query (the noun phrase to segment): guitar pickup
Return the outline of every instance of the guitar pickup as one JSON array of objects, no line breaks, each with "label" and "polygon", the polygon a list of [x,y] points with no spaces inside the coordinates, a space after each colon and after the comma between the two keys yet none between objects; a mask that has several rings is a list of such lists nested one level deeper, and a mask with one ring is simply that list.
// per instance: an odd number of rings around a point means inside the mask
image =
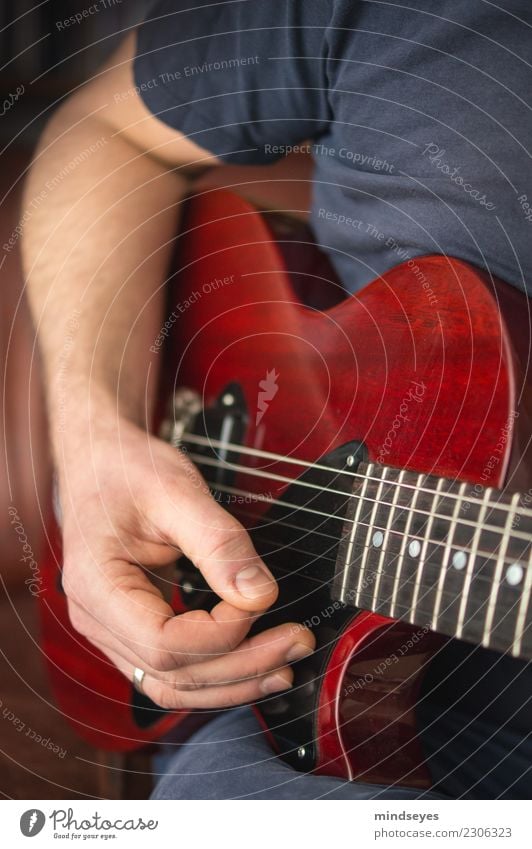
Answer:
[{"label": "guitar pickup", "polygon": [[225,498],[224,492],[216,489],[234,486],[236,474],[227,464],[237,464],[240,459],[238,447],[243,444],[248,418],[243,394],[238,384],[229,384],[220,395],[213,406],[204,409],[199,395],[192,390],[183,388],[176,392],[173,399],[172,416],[166,419],[161,430],[161,436],[188,455],[209,482],[211,488],[219,501],[223,502]]}]

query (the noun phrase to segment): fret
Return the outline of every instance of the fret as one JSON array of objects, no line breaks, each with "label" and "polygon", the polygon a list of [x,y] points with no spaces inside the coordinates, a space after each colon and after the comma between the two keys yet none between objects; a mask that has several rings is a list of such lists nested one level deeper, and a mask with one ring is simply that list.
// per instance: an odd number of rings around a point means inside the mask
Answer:
[{"label": "fret", "polygon": [[390,608],[390,617],[394,618],[396,609],[399,604],[399,595],[402,588],[401,583],[401,578],[405,557],[405,552],[409,537],[410,530],[412,525],[415,513],[415,507],[419,494],[419,490],[425,477],[424,475],[420,474],[416,478],[416,486],[409,504],[407,518],[399,552]]},{"label": "fret", "polygon": [[433,510],[434,516],[430,531],[430,537],[427,533],[427,545],[423,552],[423,565],[420,574],[420,585],[415,612],[418,622],[422,619],[424,625],[429,624],[432,620],[437,599],[438,588],[442,570],[442,560],[444,555],[452,513],[456,500],[453,496],[457,487],[456,482],[444,479],[440,488],[439,501],[437,512]]},{"label": "fret", "polygon": [[510,536],[510,532],[515,516],[515,508],[519,499],[519,493],[515,493],[511,500],[511,507],[506,518],[502,539],[498,554],[496,566],[491,587],[481,645],[488,648],[490,644],[499,587],[501,583]]},{"label": "fret", "polygon": [[[447,565],[444,586],[444,600],[439,612],[438,628],[441,632],[457,636],[458,630],[461,637],[464,625],[466,605],[469,595],[469,590],[478,551],[478,539],[475,547],[474,542],[477,538],[482,526],[479,520],[486,510],[486,502],[476,497],[474,501],[466,490],[460,502],[460,511],[457,517],[453,541]],[[467,516],[467,525],[462,519],[464,512]]]},{"label": "fret", "polygon": [[432,504],[431,513],[427,521],[425,534],[421,549],[419,556],[419,564],[416,575],[413,594],[411,614],[408,621],[414,623],[416,619],[416,610],[427,554],[429,542],[432,532],[437,504],[440,497],[442,488],[444,483],[444,479],[440,478],[437,484],[436,489],[432,498]]},{"label": "fret", "polygon": [[492,492],[492,488],[485,488],[477,520],[478,526],[474,532],[466,570],[458,614],[457,624],[455,633],[457,638],[461,638],[463,634],[465,615],[473,573],[475,567],[478,554],[478,547],[479,539],[482,528],[482,523],[486,515],[488,504],[487,504]]},{"label": "fret", "polygon": [[[393,522],[390,526],[379,581],[379,592],[377,598],[372,589],[364,600],[364,606],[374,610],[373,603],[375,599],[379,612],[386,616],[390,616],[390,608],[396,576],[399,554],[406,524],[410,511],[410,500],[412,496],[412,487],[401,485],[405,482],[412,479],[412,473],[391,469],[388,475],[389,485],[393,485],[390,477],[395,475],[394,494],[395,504],[393,514]],[[386,529],[390,515],[389,511],[381,527]],[[391,511],[391,500],[387,506],[387,510]]]},{"label": "fret", "polygon": [[355,606],[361,606],[361,596],[365,588],[364,577],[370,561],[372,537],[374,532],[375,523],[378,508],[382,501],[382,493],[386,477],[388,471],[388,467],[382,466],[380,479],[376,488],[375,499],[370,512],[370,517],[368,522],[364,546],[364,556],[363,554],[364,568],[360,568],[355,596]]},{"label": "fret", "polygon": [[525,635],[526,635],[528,644],[532,643],[530,621],[525,631],[525,626],[527,619],[527,614],[530,608],[530,601],[532,586],[532,548],[531,546],[526,566],[526,570],[523,589],[520,600],[511,653],[517,657],[521,655]]},{"label": "fret", "polygon": [[[358,500],[354,518],[351,526],[348,531],[349,535],[348,545],[343,564],[342,581],[339,596],[339,600],[344,603],[347,603],[347,584],[351,569],[355,537],[358,526],[364,505],[365,496],[370,478],[372,477],[375,465],[371,463],[363,467],[365,476],[360,491],[356,496]],[[343,546],[341,544],[338,555],[343,556]],[[359,464],[359,473],[363,465]],[[347,521],[350,521],[348,514]]]},{"label": "fret", "polygon": [[[531,550],[531,541],[525,541],[521,538],[515,538],[510,530],[506,550],[505,564],[501,574],[496,597],[495,610],[490,635],[490,647],[502,651],[512,652],[513,648],[519,616],[520,604],[523,597],[523,586],[526,581],[526,572]],[[517,571],[517,581],[512,578],[512,572],[514,577]]]},{"label": "fret", "polygon": [[470,641],[480,645],[483,637],[486,614],[497,562],[497,554],[501,544],[502,530],[497,534],[482,528],[480,535],[479,548],[468,593],[467,604],[463,626],[462,639]]},{"label": "fret", "polygon": [[390,517],[391,503],[396,494],[397,490],[393,476],[397,472],[388,467],[386,473],[386,480],[380,494],[381,501],[378,505],[374,517],[374,522],[365,556],[366,572],[366,579],[358,597],[359,606],[370,609],[385,615],[387,614],[387,605],[380,591],[377,597],[375,593],[375,587],[378,583],[382,588],[381,579],[381,563],[385,563],[389,552],[384,548],[386,527]]},{"label": "fret", "polygon": [[516,506],[519,495],[512,496],[460,482],[371,464],[353,485],[352,507],[348,507],[337,564],[342,582],[342,601],[417,625],[428,624],[435,631],[519,656],[530,655],[532,638],[526,627],[530,614],[530,596],[532,592],[532,566],[526,566],[530,562],[532,542],[532,516],[522,510],[517,531]]},{"label": "fret", "polygon": [[458,515],[462,505],[462,500],[466,484],[462,482],[459,486],[456,500],[453,508],[449,534],[445,546],[440,575],[436,594],[436,598],[431,626],[432,630],[438,630],[439,618],[443,603],[443,594],[450,556],[455,537],[458,518]]},{"label": "fret", "polygon": [[[395,482],[393,497],[385,526],[382,545],[379,560],[371,604],[371,609],[376,610],[379,605],[379,592],[383,584],[382,579],[386,559],[390,554],[389,544],[391,531],[395,520],[396,512],[401,492],[401,485],[404,479],[405,474],[405,470],[400,470]],[[380,603],[385,605],[389,600],[385,595]]]}]

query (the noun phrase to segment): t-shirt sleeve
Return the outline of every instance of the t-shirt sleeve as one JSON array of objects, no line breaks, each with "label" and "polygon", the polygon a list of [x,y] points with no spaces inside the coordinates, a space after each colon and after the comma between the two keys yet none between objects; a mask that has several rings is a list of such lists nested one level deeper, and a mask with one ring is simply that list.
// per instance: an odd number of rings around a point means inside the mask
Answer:
[{"label": "t-shirt sleeve", "polygon": [[226,3],[207,0],[157,0],[138,30],[136,56],[134,62],[135,85],[147,107],[158,119],[191,138],[196,144],[230,163],[268,163],[280,158],[288,147],[323,134],[331,120],[327,88],[327,27],[330,15],[330,0],[230,0]]}]

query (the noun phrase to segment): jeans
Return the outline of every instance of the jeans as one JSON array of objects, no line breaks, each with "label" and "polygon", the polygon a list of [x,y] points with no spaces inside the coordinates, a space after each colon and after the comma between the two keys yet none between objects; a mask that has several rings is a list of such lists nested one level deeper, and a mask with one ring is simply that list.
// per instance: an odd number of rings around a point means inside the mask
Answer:
[{"label": "jeans", "polygon": [[156,760],[156,768],[159,778],[151,798],[156,799],[339,799],[388,799],[443,798],[437,794],[403,788],[391,788],[344,781],[340,779],[298,772],[275,756],[251,708],[240,708],[223,713],[212,720],[192,737],[188,743],[174,750],[170,743]]},{"label": "jeans", "polygon": [[[530,694],[532,690],[532,665],[454,643],[442,656],[425,688],[433,697],[423,700],[418,715],[418,727],[433,781],[432,790],[373,785],[298,772],[275,755],[251,708],[247,707],[221,712],[182,745],[172,744],[171,737],[163,744],[155,761],[156,785],[151,796],[155,799],[359,799],[532,798],[532,736],[530,732]],[[453,675],[451,686],[447,674],[450,669]]]}]

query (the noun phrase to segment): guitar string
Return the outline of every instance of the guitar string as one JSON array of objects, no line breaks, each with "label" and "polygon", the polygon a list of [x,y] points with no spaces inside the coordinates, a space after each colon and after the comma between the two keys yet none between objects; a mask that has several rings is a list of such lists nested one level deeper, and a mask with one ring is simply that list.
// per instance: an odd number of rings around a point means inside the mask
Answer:
[{"label": "guitar string", "polygon": [[[331,563],[336,563],[335,559],[326,556],[320,553],[306,551],[287,544],[290,551],[294,551],[312,558],[311,562],[325,560]],[[364,568],[364,576],[375,576],[379,575],[383,578],[394,578],[395,575],[373,569]],[[276,545],[277,541],[259,533],[255,533],[254,538],[261,542],[269,544]],[[408,576],[400,585],[400,589],[416,583],[416,576]],[[304,575],[305,580],[310,580],[324,587],[329,582],[329,579],[322,581],[318,578],[312,578],[312,576]],[[298,570],[289,570],[279,566],[279,570],[287,577],[294,575],[298,575]],[[460,597],[453,591],[444,589],[443,594],[457,599]],[[435,584],[428,582],[429,586],[428,589],[436,589]],[[502,579],[496,584],[500,587],[506,582]],[[272,553],[277,554],[284,547],[278,548]],[[491,584],[495,582],[485,578],[484,580]],[[268,551],[260,556],[268,557]],[[363,546],[364,550],[369,550],[369,547]]]},{"label": "guitar string", "polygon": [[[326,550],[325,554],[305,550],[295,546],[290,542],[279,546],[278,541],[264,535],[261,530],[267,528],[267,525],[262,525],[252,532],[252,538],[276,546],[275,550],[271,552],[267,552],[262,556],[275,555],[286,548],[290,550],[312,558],[311,562],[319,560],[324,560],[327,562],[336,564],[336,559],[327,556],[327,552],[333,548],[340,542],[338,540]],[[474,578],[475,583],[479,580],[491,585],[495,584],[499,587],[507,584],[505,577],[501,577],[500,581],[494,582],[493,579],[477,573]],[[363,567],[364,575],[380,575],[385,578],[393,578],[395,575],[382,571]],[[370,551],[380,551],[369,545],[362,545],[357,550],[363,556]],[[415,583],[417,579],[417,575],[406,578],[401,584],[401,587],[411,583]],[[441,564],[434,563],[429,560],[425,560],[424,565],[436,569],[441,570]],[[398,559],[400,552],[390,552],[393,555],[394,561]],[[318,578],[314,579],[308,576],[310,580],[314,580],[318,583],[324,584]],[[290,570],[286,570],[280,567],[281,571],[291,574]],[[489,554],[486,558],[491,559],[493,555]],[[416,573],[419,563],[415,563]],[[280,526],[286,526],[280,521]],[[347,563],[344,568],[350,568]],[[393,561],[390,565],[394,565]]]},{"label": "guitar string", "polygon": [[[404,612],[415,616],[418,620],[424,618],[425,614],[431,620],[434,615],[434,608],[427,609],[420,605],[421,601],[426,600],[435,586],[431,584],[420,596],[415,606],[401,601],[401,595],[395,605],[396,609],[403,608]],[[380,609],[382,615],[386,615],[384,609],[392,597],[392,593],[375,605],[373,601],[373,595],[371,585],[369,589],[365,587],[360,591],[358,604],[349,606],[376,611]],[[281,567],[281,575],[277,575],[277,579],[298,578],[315,585],[320,589],[324,589],[330,582],[330,578],[323,580],[307,575],[302,576],[299,570],[285,570]],[[453,603],[459,599],[459,595],[451,590],[444,589],[439,596],[450,599],[448,604],[440,610],[438,618],[440,626],[445,622],[445,614],[452,615],[451,609]],[[489,602],[489,595],[474,608],[467,620],[468,623],[484,609]],[[517,597],[497,624],[501,624],[520,602],[520,596]],[[409,578],[400,583],[399,592],[410,584],[415,583],[415,579]],[[308,553],[315,561],[324,559],[322,554]],[[259,535],[260,540],[266,542],[276,542],[265,538]],[[380,574],[371,569],[367,574],[372,575]],[[523,633],[531,626],[531,622],[523,629]],[[299,601],[311,593],[306,593],[297,600]],[[381,577],[392,577],[381,572]],[[510,627],[516,628],[513,622],[509,622]],[[512,631],[512,643],[514,638],[514,631]],[[331,562],[335,562],[330,558],[326,558]]]},{"label": "guitar string", "polygon": [[[394,606],[398,613],[397,619],[415,616],[416,620],[432,619],[434,615],[434,610],[423,607],[420,603],[428,597],[435,586],[431,583],[420,596],[415,606],[402,601],[400,595]],[[364,587],[360,593],[357,605],[349,606],[381,612],[384,616],[386,607],[392,597],[392,593],[374,605],[373,600],[373,594],[371,584],[369,588]],[[277,575],[277,579],[294,578],[303,579],[323,590],[330,582],[330,576],[326,581],[307,575],[301,576],[299,570],[286,570],[280,567],[281,575]],[[449,603],[440,610],[438,618],[440,629],[445,627],[445,614],[452,616],[452,604],[461,598],[455,591],[443,589],[439,597],[449,599]],[[489,601],[489,595],[476,606],[466,620],[468,624],[481,614]],[[514,602],[509,606],[504,615],[497,621],[496,626],[500,626],[521,602],[518,595]],[[326,559],[330,562],[336,562],[331,558],[325,558],[323,554],[319,554],[302,551],[291,546],[289,550],[295,550],[312,557],[314,561]],[[399,587],[399,592],[415,582],[415,578],[409,578],[402,581]],[[393,576],[371,570],[365,570],[364,575],[381,575],[381,578],[392,578]],[[265,543],[276,543],[276,541],[255,533],[254,537]],[[512,629],[511,640],[512,646],[515,639],[515,624],[509,620],[508,625]],[[532,622],[528,622],[523,629],[523,634],[532,626]],[[497,582],[499,587],[504,583]]]},{"label": "guitar string", "polygon": [[[405,613],[411,617],[415,616],[418,621],[426,615],[432,620],[434,615],[434,609],[428,610],[420,605],[437,587],[433,584],[429,584],[419,597],[415,605],[403,602],[399,599],[395,604],[395,609],[403,608]],[[375,605],[373,597],[372,581],[369,588],[364,586],[359,594],[356,606],[364,609],[377,610],[381,609],[382,615],[386,615],[383,610],[393,597],[392,593]],[[449,603],[439,611],[438,619],[440,623],[445,622],[445,613],[448,616],[454,602],[459,601],[460,595],[454,590],[445,590],[445,586],[439,594],[441,598],[449,599]],[[489,603],[490,595],[475,606],[466,620],[468,624],[481,614]],[[521,597],[520,593],[495,625],[500,626],[514,610],[518,611]],[[290,545],[290,550],[294,550],[312,557],[312,562],[319,561],[325,559],[332,563],[337,562],[331,558],[326,558],[323,554],[303,551]],[[330,581],[330,577],[325,581],[304,574],[303,579],[324,588]],[[364,569],[364,576],[378,576],[394,580],[393,575],[373,570]],[[405,578],[399,585],[398,592],[416,583],[417,576]],[[299,570],[286,570],[280,567],[282,578],[301,577]],[[277,544],[278,542],[255,532],[254,538],[262,542]],[[515,632],[516,624],[509,620],[508,624],[512,629],[512,646],[515,639]],[[499,589],[506,582],[502,579],[495,583]],[[532,620],[522,630],[523,635],[532,625]],[[486,579],[492,584],[492,580]]]},{"label": "guitar string", "polygon": [[[381,484],[381,478],[349,471],[348,469],[340,469],[333,467],[329,467],[319,463],[314,463],[257,449],[252,449],[239,444],[212,439],[187,432],[183,435],[180,443],[189,442],[211,448],[229,449],[237,453],[301,466],[305,468],[329,472],[338,475],[345,475],[362,481],[367,479]],[[434,490],[424,487],[419,487],[414,484],[402,483],[388,479],[389,484],[396,487],[417,490],[433,496],[439,493]],[[511,512],[511,506],[499,501],[486,503],[494,509]],[[482,506],[484,503],[483,499],[468,495],[466,501]],[[453,500],[464,500],[462,496],[449,492],[441,494]],[[532,518],[532,508],[520,507],[520,514]],[[448,478],[443,478],[453,484],[461,484],[461,481]],[[378,463],[370,462],[364,465],[379,465]],[[395,471],[395,467],[385,466],[381,466]],[[434,476],[427,473],[423,473],[426,478]],[[507,497],[505,493],[499,490],[502,496]],[[249,473],[249,467],[242,467]],[[473,487],[473,483],[465,482]],[[292,483],[297,482],[288,479]]]},{"label": "guitar string", "polygon": [[[361,480],[366,480],[378,483],[385,483],[391,487],[411,489],[420,492],[425,492],[433,496],[474,503],[484,506],[484,500],[460,496],[450,492],[436,491],[410,484],[405,484],[389,478],[385,479],[368,475],[362,475],[344,470],[309,464],[309,468],[317,468],[336,473],[336,476],[345,475]],[[297,479],[293,479],[227,461],[193,454],[187,451],[186,455],[206,465],[212,465],[218,468],[232,468],[247,475],[261,477],[306,487],[307,488],[322,491],[324,487]],[[503,502],[486,502],[486,506],[496,510],[503,510],[507,512],[512,512],[512,508]],[[357,494],[329,488],[330,493],[356,497]],[[458,519],[463,524],[478,527],[478,523],[464,519]],[[483,525],[483,527],[498,532],[502,530],[497,526],[489,526]],[[532,516],[532,511],[522,507],[519,512]],[[437,518],[446,519],[450,517],[433,514]],[[416,510],[427,515],[430,511]],[[523,534],[521,538],[528,539],[529,535]],[[389,469],[394,467],[381,467]],[[369,463],[368,466],[377,464]],[[390,502],[378,502],[388,504]]]},{"label": "guitar string", "polygon": [[[323,491],[323,487],[319,487],[304,481],[293,480],[285,477],[266,473],[261,470],[254,470],[250,471],[247,467],[243,467],[226,461],[214,461],[210,458],[202,456],[197,456],[197,460],[201,463],[207,464],[219,468],[232,468],[238,471],[240,470],[245,474],[279,480],[290,485],[305,485],[309,488],[321,491]],[[393,486],[405,485],[389,479],[385,480],[381,478],[377,478],[367,475],[359,475],[355,473],[351,473],[347,472],[348,477],[367,479],[386,484]],[[407,485],[407,488],[423,490],[435,496],[438,495],[442,498],[450,496],[453,500],[463,500],[462,496],[451,494],[453,493],[437,493],[424,488],[418,488],[412,485]],[[428,517],[448,519],[448,517],[426,511],[419,510],[415,511],[405,505],[401,507],[400,513],[408,511],[420,513]],[[445,613],[457,598],[456,593],[443,587],[441,593],[441,597],[450,598],[451,600],[444,610],[440,613]],[[286,509],[302,509],[306,512],[310,512],[319,513],[319,511],[309,511],[308,508],[303,508],[299,505],[289,505],[285,502],[281,502],[270,499],[261,499],[271,503],[276,503]],[[494,509],[503,509],[509,513],[509,507],[498,503],[488,502],[485,506]],[[417,579],[417,574],[401,582],[400,591],[408,584],[416,583]],[[405,613],[410,613],[410,615],[415,615],[411,605],[407,606],[398,602],[396,608],[404,608]],[[381,577],[392,577],[372,570],[368,572],[366,568],[363,575],[367,576],[381,574]],[[475,581],[482,580],[493,585],[493,581],[481,575],[475,574]],[[475,552],[476,556],[483,556],[492,559],[493,554],[477,550]],[[472,522],[465,520],[459,520],[462,525],[466,525],[474,527],[478,527],[478,523]],[[336,491],[336,494],[343,495],[346,499],[354,496],[354,493],[347,493],[343,491]],[[424,611],[417,603],[416,606],[416,614],[420,616],[424,616]],[[326,467],[321,467],[336,474],[347,474],[335,468],[329,469]],[[425,598],[433,587],[429,586],[423,593],[421,599]],[[342,518],[332,514],[329,515],[321,513],[327,518],[333,518],[337,519]],[[481,504],[485,502],[475,498],[471,498],[471,502]],[[505,583],[505,579],[503,577],[497,584],[498,589]],[[359,602],[363,602],[365,595],[364,589],[360,594]],[[496,533],[500,533],[500,529],[484,525],[484,528],[492,528]],[[399,532],[392,529],[387,529],[398,536],[404,536]],[[518,533],[515,535],[528,541],[526,535]],[[437,545],[444,545],[441,541],[427,540]],[[518,598],[507,613],[511,612],[520,599]],[[236,490],[233,488],[228,488],[242,495],[246,495],[245,492]],[[511,563],[515,559],[503,558],[503,562],[507,562]],[[317,557],[310,553],[306,553],[315,559],[323,559],[318,555]],[[366,497],[364,500],[375,503],[376,499],[370,499]],[[315,578],[313,582],[319,585],[323,583]],[[480,607],[484,608],[489,599],[486,599]],[[306,464],[311,468],[316,468],[316,464]],[[432,616],[434,611],[426,611],[428,616]],[[231,443],[224,443],[224,447],[230,448]],[[395,507],[386,501],[377,503],[383,503]],[[385,530],[375,525],[372,526],[376,529]],[[253,493],[247,493],[248,497],[253,497]],[[359,523],[365,527],[371,527],[363,523]],[[475,616],[473,612],[468,620]],[[369,550],[369,545],[363,548]],[[301,553],[305,553],[300,549],[297,550]],[[195,456],[191,456],[191,459],[195,460]],[[523,512],[527,513],[530,512],[525,509]],[[425,565],[434,565],[429,562]],[[332,558],[326,558],[331,562]],[[471,551],[468,546],[466,550]],[[370,599],[374,600],[372,594]],[[205,441],[209,444],[209,440]],[[222,490],[222,487],[217,488]],[[275,541],[270,541],[275,544]]]},{"label": "guitar string", "polygon": [[[395,603],[395,611],[402,607],[408,616],[408,621],[414,622],[413,616],[418,621],[426,615],[433,621],[434,615],[434,605],[431,610],[427,610],[420,604],[425,600],[430,600],[431,593],[438,587],[433,583],[429,583],[418,598],[415,604],[408,604],[401,601],[401,593],[406,588],[408,592],[411,584],[416,585],[417,579],[417,566],[416,575],[409,577],[405,576],[401,581],[397,590],[399,598]],[[363,572],[364,578],[374,576],[394,581],[394,589],[385,599],[381,598],[376,605],[371,580],[369,588],[365,585],[358,595],[357,606],[364,609],[379,610],[385,616],[386,606],[394,594],[396,577],[385,570],[368,570],[366,566]],[[448,600],[447,604],[439,610],[438,620],[441,628],[447,613],[447,619],[452,613],[452,605],[461,597],[456,591],[445,589],[445,583],[439,594],[439,598]],[[520,592],[512,604],[508,605],[504,615],[497,620],[496,627],[501,626],[513,611],[519,612],[521,597]],[[466,621],[468,625],[484,611],[490,600],[490,593],[486,598],[474,607]],[[337,561],[320,554],[305,552],[290,545],[290,550],[294,550],[312,557],[311,563],[324,559],[332,563]],[[511,646],[515,644],[517,624],[510,619],[507,623],[512,630],[511,635]],[[500,599],[499,590],[505,583],[506,579],[502,578],[498,581],[487,579],[491,585],[497,586],[497,599]],[[277,541],[260,534],[255,533],[254,538],[267,543],[277,545]],[[305,575],[304,579],[309,580],[323,588],[327,582]],[[292,572],[279,567],[285,579],[298,574],[298,571]],[[520,639],[532,626],[532,619],[520,631]],[[423,566],[437,566],[427,561]],[[474,579],[475,583],[481,576],[477,574]],[[396,560],[399,555],[398,551],[393,559]],[[367,550],[371,546],[362,546]],[[301,530],[298,526],[294,526],[297,530]],[[495,629],[491,628],[490,635]],[[428,574],[424,568],[424,575]],[[493,646],[491,639],[489,644]]]},{"label": "guitar string", "polygon": [[[269,524],[301,531],[306,535],[317,533],[314,529],[310,530],[279,519],[274,520],[257,525],[257,529],[268,527]],[[253,494],[231,487],[224,487],[213,483],[213,488],[223,491],[244,496]],[[300,508],[296,505],[287,504],[286,502],[279,501],[274,503],[281,507],[288,509],[296,508],[296,510],[302,509],[306,512],[311,512],[315,513],[319,511],[311,511]],[[321,531],[316,531],[319,535],[334,541],[332,547],[339,544],[340,539],[333,535],[325,533]],[[493,584],[493,580],[478,573],[475,576],[475,581],[482,581],[488,583]],[[484,552],[478,551],[477,554],[489,560],[498,559],[493,557],[494,552]],[[262,521],[262,518],[245,511],[240,510],[239,514],[250,516],[256,521],[258,519]],[[445,541],[428,540],[435,545],[440,546],[446,546]],[[425,565],[434,567],[441,570],[441,565],[436,564],[426,561]],[[504,558],[503,562],[510,564],[516,562],[515,558]],[[306,554],[311,557],[315,557],[314,552],[309,552],[299,549],[301,554]],[[332,518],[341,519],[339,516],[331,516],[328,514],[319,514],[324,516],[328,519]],[[358,522],[359,526],[364,527],[371,527],[366,523]],[[503,577],[497,586],[504,586],[505,579]],[[395,535],[402,538],[403,535],[398,531],[393,531]],[[374,547],[364,545],[363,548],[369,551]],[[251,529],[251,534],[254,535],[258,534],[258,530]],[[373,525],[376,530],[384,530],[386,529]],[[399,558],[400,552],[395,552],[394,556]],[[333,562],[333,558],[326,558],[329,562]],[[532,564],[525,564],[528,568],[532,568]],[[471,549],[459,549],[466,551]]]},{"label": "guitar string", "polygon": [[[301,486],[322,493],[324,488],[298,479],[293,480],[284,476],[266,473],[259,470],[248,469],[247,467],[225,461],[218,461],[188,452],[189,457],[199,465],[205,465],[215,468],[240,471],[247,476],[265,478],[287,483],[291,486]],[[329,514],[300,505],[296,505],[270,498],[261,498],[255,495],[256,501],[274,505],[287,505],[306,512],[313,512],[328,518],[332,518],[353,524],[353,520],[333,514]],[[346,500],[354,498],[370,503],[397,508],[390,502],[356,494],[328,488],[329,493],[344,496]],[[484,523],[480,526],[478,522],[465,519],[455,519],[456,523],[468,527],[479,528],[504,537],[504,530],[496,526]],[[420,515],[448,521],[452,518],[446,515],[416,508],[412,508],[407,505],[400,505],[402,511],[415,516]],[[520,531],[513,531],[512,534],[514,538],[531,542],[530,536]],[[472,552],[474,550],[462,545],[461,550]],[[441,498],[446,498],[446,493],[433,493]],[[395,482],[378,479],[380,483],[386,484]],[[385,530],[375,524],[375,530]],[[437,542],[428,538],[427,542]],[[247,493],[248,497],[254,494]],[[513,562],[511,558],[508,562]],[[367,527],[370,525],[361,525]]]},{"label": "guitar string", "polygon": [[[422,618],[426,616],[432,619],[434,611],[426,609],[420,606],[419,601],[423,601],[430,593],[435,588],[434,585],[429,585],[422,594],[419,600],[416,604],[414,613],[412,605],[405,604],[401,601],[400,596],[396,604],[396,608],[400,616],[408,615]],[[448,612],[452,605],[458,598],[457,593],[451,590],[446,590],[444,584],[440,596],[450,601],[440,613],[440,619],[444,622],[444,615]],[[365,586],[360,593],[358,606],[364,608],[366,602],[370,610],[373,606],[373,594],[371,590],[368,597]],[[297,549],[298,552],[303,554],[312,558],[312,562],[319,560],[325,559],[332,563],[334,559],[325,557],[324,554],[318,554]],[[393,576],[383,571],[367,570],[367,567],[364,571],[364,575],[368,577],[375,575],[379,575],[383,578],[393,579]],[[400,583],[399,592],[409,585],[416,582],[418,576],[406,577],[405,574],[405,579]],[[310,531],[294,524],[283,522],[275,522],[298,532],[303,531],[306,535]],[[474,618],[486,605],[489,600],[489,596],[474,610],[468,618],[468,622]],[[306,575],[304,579],[319,587],[324,587],[326,582],[319,579]],[[259,533],[255,532],[254,537],[267,543],[277,545],[277,541],[271,540]],[[230,487],[227,487],[228,490],[243,496],[254,497],[254,493],[246,493],[245,491]],[[293,572],[281,568],[284,577],[297,576],[301,577],[297,571]],[[479,579],[493,585],[493,580],[477,574],[475,577],[475,584]],[[322,536],[334,540],[334,545],[337,545],[339,541],[336,537],[317,531]],[[519,595],[501,621],[501,623],[519,602]],[[505,584],[505,579],[501,578],[497,583],[498,589]],[[286,502],[276,502],[283,508],[287,508]],[[333,515],[322,514],[329,518],[341,518]],[[377,610],[382,604],[386,604],[386,599],[374,608]],[[299,505],[290,505],[289,509],[293,508],[300,509]],[[444,545],[444,542],[436,541],[436,545]],[[259,527],[266,528],[268,523],[264,523]],[[370,550],[371,546],[364,546],[364,550]],[[246,511],[239,511],[241,515],[246,515]],[[492,553],[485,555],[491,559]],[[397,552],[393,559],[399,556],[399,552]],[[428,561],[426,565],[435,566]],[[219,491],[224,487],[218,486]],[[296,550],[292,544],[292,550]],[[396,535],[401,536],[397,531]],[[213,484],[215,488],[217,484]],[[272,503],[271,499],[268,503]],[[258,518],[253,516],[255,520]],[[399,611],[403,610],[403,614]],[[527,626],[524,630],[528,630]]]}]

